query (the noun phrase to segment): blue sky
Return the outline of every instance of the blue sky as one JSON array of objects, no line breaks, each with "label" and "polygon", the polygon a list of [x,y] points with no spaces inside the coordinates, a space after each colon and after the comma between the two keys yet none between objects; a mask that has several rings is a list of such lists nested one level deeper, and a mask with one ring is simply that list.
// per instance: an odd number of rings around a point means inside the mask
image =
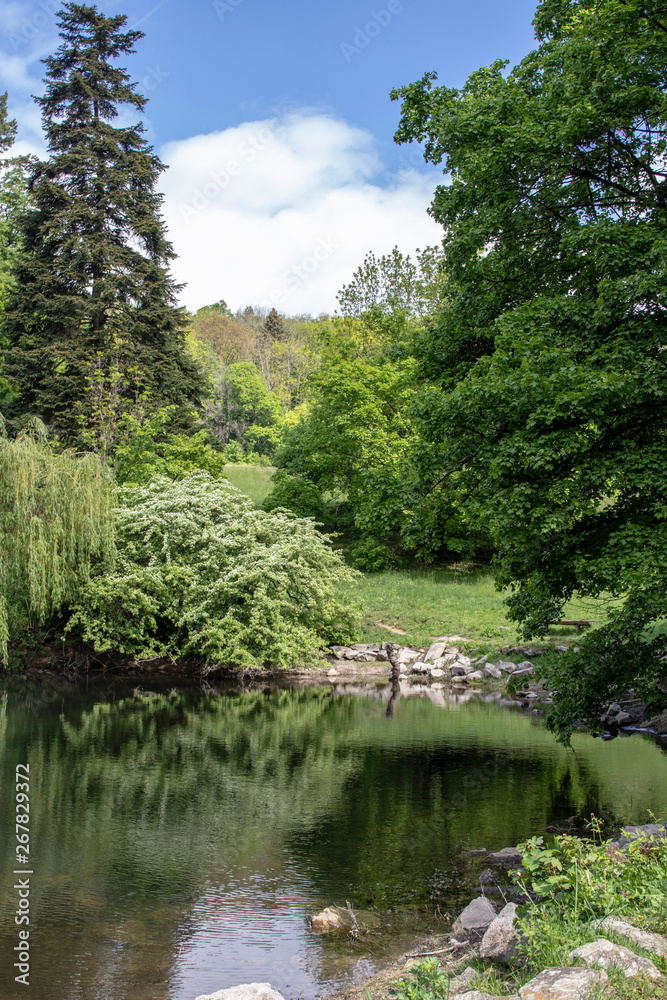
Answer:
[{"label": "blue sky", "polygon": [[[165,216],[178,257],[173,274],[188,285],[182,299],[191,309],[224,296],[234,308],[250,302],[291,312],[331,310],[336,292],[368,251],[388,252],[395,243],[406,251],[439,241],[438,227],[425,214],[440,173],[423,164],[417,154],[392,143],[400,108],[388,98],[390,90],[436,69],[441,83],[458,87],[474,69],[500,57],[516,62],[535,45],[531,23],[535,3],[515,0],[502,4],[479,0],[464,4],[440,0],[325,0],[321,2],[256,0],[125,2],[98,5],[106,14],[121,13],[147,34],[125,65],[150,100],[146,118],[149,137],[169,168],[160,185],[165,194]],[[38,112],[29,95],[41,92],[41,57],[56,50],[55,1],[0,0],[0,89],[9,91],[10,105],[21,126],[19,148],[42,152]]]}]

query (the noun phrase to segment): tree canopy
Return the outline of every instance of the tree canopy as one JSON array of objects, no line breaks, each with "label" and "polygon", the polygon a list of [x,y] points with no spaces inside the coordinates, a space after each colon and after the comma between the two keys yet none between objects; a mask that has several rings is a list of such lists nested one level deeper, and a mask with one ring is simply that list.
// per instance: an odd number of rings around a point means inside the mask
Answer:
[{"label": "tree canopy", "polygon": [[77,426],[72,413],[73,403],[85,397],[86,364],[95,353],[112,356],[115,366],[141,368],[150,387],[154,405],[175,404],[181,408],[184,421],[203,388],[197,368],[184,350],[184,318],[175,305],[177,290],[167,268],[174,255],[160,213],[162,197],[154,189],[163,166],[143,136],[144,125],[113,124],[121,112],[142,112],[146,103],[125,71],[114,64],[120,56],[131,54],[142,32],[124,30],[125,16],[105,17],[94,7],[65,2],[58,17],[62,43],[55,55],[46,58],[46,92],[38,100],[50,158],[33,164],[28,178],[32,204],[23,223],[24,246],[14,268],[15,284],[6,306],[5,329],[11,347],[6,365],[9,378],[21,393],[21,407],[39,413],[70,439],[76,438]]},{"label": "tree canopy", "polygon": [[539,47],[508,72],[500,61],[473,74],[461,90],[436,86],[433,72],[391,95],[403,102],[397,141],[424,141],[427,161],[443,164],[452,181],[438,189],[430,212],[444,227],[445,308],[439,324],[420,343],[421,374],[430,380],[415,408],[422,449],[417,458],[437,493],[457,497],[477,523],[490,529],[498,544],[499,586],[512,588],[508,609],[527,637],[543,634],[573,593],[614,599],[609,624],[595,630],[550,673],[560,693],[549,722],[566,738],[577,719],[594,720],[608,703],[629,688],[656,707],[667,703],[667,667],[659,623],[667,617],[667,437],[666,297],[667,175],[663,161],[667,142],[667,9],[664,3],[635,0],[544,0],[535,17]]}]

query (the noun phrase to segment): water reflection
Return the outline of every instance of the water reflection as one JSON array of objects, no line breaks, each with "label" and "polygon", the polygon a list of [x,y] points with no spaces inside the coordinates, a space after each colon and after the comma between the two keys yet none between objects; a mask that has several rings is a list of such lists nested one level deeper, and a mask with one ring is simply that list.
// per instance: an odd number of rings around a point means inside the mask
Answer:
[{"label": "water reflection", "polygon": [[[402,682],[389,686],[340,685],[306,690],[130,692],[113,688],[88,694],[75,689],[55,701],[8,697],[0,717],[0,772],[4,802],[12,802],[15,763],[31,763],[31,930],[33,995],[58,1000],[181,1000],[243,981],[268,980],[287,997],[312,997],[390,957],[392,948],[468,898],[476,875],[461,848],[508,846],[574,813],[615,813],[620,819],[637,821],[667,813],[664,756],[643,737],[606,744],[578,736],[570,753],[557,746],[538,719],[432,685],[419,691]],[[358,908],[377,908],[383,925],[361,942],[311,937],[308,919],[315,908],[348,901]],[[14,834],[11,810],[4,810],[0,830],[3,864],[0,900],[4,914],[15,910],[13,879]],[[12,988],[15,926],[5,923],[0,938],[0,978],[6,998],[23,996],[24,987]]]}]

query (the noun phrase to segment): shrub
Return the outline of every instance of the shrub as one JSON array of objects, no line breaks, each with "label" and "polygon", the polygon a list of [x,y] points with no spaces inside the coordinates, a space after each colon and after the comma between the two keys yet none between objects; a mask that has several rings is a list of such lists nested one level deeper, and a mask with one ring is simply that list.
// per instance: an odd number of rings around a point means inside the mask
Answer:
[{"label": "shrub", "polygon": [[366,537],[353,546],[351,553],[352,562],[356,569],[365,572],[380,572],[395,566],[396,560],[387,545],[371,537]]},{"label": "shrub", "polygon": [[262,505],[263,510],[269,512],[281,508],[286,509],[301,517],[310,517],[322,522],[325,515],[324,505],[321,493],[317,486],[308,480],[279,470],[272,478],[275,484],[271,493],[267,496]]},{"label": "shrub", "polygon": [[352,573],[313,525],[286,512],[255,511],[250,500],[223,479],[216,479],[200,471],[178,482],[159,480],[149,484],[121,488],[115,512],[116,552],[114,563],[100,563],[75,606],[67,627],[101,651],[113,649],[137,658],[202,656],[210,663],[232,664],[244,667],[289,666],[329,644],[347,639],[354,626],[355,612],[335,597],[335,585],[352,579]]}]

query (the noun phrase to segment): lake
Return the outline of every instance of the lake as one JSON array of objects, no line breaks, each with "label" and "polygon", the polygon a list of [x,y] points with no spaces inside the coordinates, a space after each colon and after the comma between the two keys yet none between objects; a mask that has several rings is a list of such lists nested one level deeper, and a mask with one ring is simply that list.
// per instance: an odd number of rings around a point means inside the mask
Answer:
[{"label": "lake", "polygon": [[[30,765],[30,996],[43,1000],[183,1000],[243,982],[268,981],[287,998],[314,998],[370,974],[409,946],[417,933],[441,928],[473,895],[480,866],[462,853],[468,849],[509,847],[571,816],[596,814],[611,822],[646,822],[667,816],[667,756],[652,738],[639,734],[606,742],[577,733],[570,750],[560,748],[539,717],[486,696],[453,696],[440,686],[407,689],[389,705],[390,687],[380,684],[246,690],[162,686],[147,693],[133,690],[133,683],[96,680],[87,685],[19,687],[4,695],[0,717],[0,779],[2,783],[0,994],[9,1000],[28,994],[14,979],[14,947],[18,942],[14,807],[16,765]],[[313,936],[310,915],[328,904],[350,905],[377,913],[381,925],[359,941]]]}]

